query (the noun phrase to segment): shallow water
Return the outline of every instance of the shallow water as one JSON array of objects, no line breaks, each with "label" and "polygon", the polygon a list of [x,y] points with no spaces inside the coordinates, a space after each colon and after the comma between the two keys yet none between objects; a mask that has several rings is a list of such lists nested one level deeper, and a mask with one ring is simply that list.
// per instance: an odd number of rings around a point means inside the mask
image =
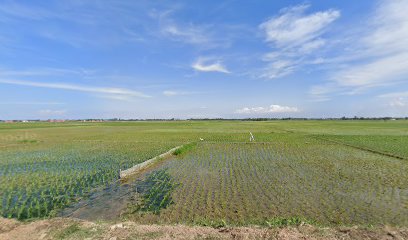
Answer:
[{"label": "shallow water", "polygon": [[144,188],[148,187],[143,179],[149,174],[171,159],[169,159],[153,165],[146,169],[123,181],[117,181],[104,188],[99,189],[93,192],[89,197],[78,202],[69,207],[66,208],[60,212],[59,216],[64,217],[69,217],[93,221],[102,220],[106,220],[111,221],[120,219],[121,215],[126,209],[128,204],[136,194],[142,192]]}]

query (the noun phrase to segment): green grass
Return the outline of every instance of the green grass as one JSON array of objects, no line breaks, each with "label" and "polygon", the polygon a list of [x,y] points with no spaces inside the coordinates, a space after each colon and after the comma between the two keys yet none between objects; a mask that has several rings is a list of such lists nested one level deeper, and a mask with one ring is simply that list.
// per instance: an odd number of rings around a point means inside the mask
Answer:
[{"label": "green grass", "polygon": [[180,156],[184,155],[189,152],[193,150],[197,145],[197,143],[189,143],[187,144],[186,144],[179,148],[174,151],[173,155]]},{"label": "green grass", "polygon": [[270,219],[269,219],[265,221],[266,225],[269,227],[278,227],[295,226],[299,226],[299,225],[304,223],[311,224],[315,224],[315,222],[299,217],[291,217],[289,218],[278,217]]},{"label": "green grass", "polygon": [[89,230],[81,227],[78,223],[74,223],[56,233],[54,236],[55,239],[84,239],[91,236],[95,235],[95,233],[93,233]]},{"label": "green grass", "polygon": [[36,143],[39,141],[32,139],[26,139],[22,140],[18,141],[18,142],[23,143]]}]

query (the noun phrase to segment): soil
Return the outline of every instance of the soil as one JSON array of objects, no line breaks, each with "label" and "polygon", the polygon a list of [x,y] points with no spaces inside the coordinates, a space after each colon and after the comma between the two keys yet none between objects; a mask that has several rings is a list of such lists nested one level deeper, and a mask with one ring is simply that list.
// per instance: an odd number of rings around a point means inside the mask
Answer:
[{"label": "soil", "polygon": [[399,239],[408,239],[408,228],[399,228],[387,226],[373,228],[349,227],[324,228],[308,225],[304,225],[293,227],[272,228],[250,227],[230,227],[217,229],[209,227],[177,225],[143,225],[132,222],[93,222],[71,218],[57,218],[27,222],[21,222],[11,219],[0,218],[0,240],[51,239],[106,239],[110,240],[129,239]]}]

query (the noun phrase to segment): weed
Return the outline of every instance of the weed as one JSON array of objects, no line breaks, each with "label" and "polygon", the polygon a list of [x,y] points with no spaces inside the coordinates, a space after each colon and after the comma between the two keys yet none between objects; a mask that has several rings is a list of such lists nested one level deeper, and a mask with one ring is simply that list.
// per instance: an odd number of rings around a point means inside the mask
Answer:
[{"label": "weed", "polygon": [[200,219],[199,219],[194,222],[195,225],[204,226],[215,228],[223,228],[227,226],[227,224],[225,220],[224,219],[212,220],[211,220],[204,218]]},{"label": "weed", "polygon": [[277,218],[273,218],[266,221],[265,222],[268,227],[278,227],[293,226],[297,226],[303,223],[307,223],[310,224],[315,222],[308,220],[304,219],[306,218],[296,217],[285,218],[281,217],[275,217]]},{"label": "weed", "polygon": [[65,228],[56,234],[55,237],[57,239],[62,239],[73,238],[77,239],[81,238],[82,239],[86,237],[91,235],[91,232],[87,229],[82,229],[78,223],[74,223],[69,226]]},{"label": "weed", "polygon": [[195,143],[192,143],[186,144],[181,147],[177,149],[173,152],[173,155],[180,156],[186,154],[188,152],[192,151],[197,145],[197,143],[193,142]]},{"label": "weed", "polygon": [[31,139],[23,139],[25,140],[20,140],[17,142],[22,143],[37,143],[38,141],[39,140]]}]

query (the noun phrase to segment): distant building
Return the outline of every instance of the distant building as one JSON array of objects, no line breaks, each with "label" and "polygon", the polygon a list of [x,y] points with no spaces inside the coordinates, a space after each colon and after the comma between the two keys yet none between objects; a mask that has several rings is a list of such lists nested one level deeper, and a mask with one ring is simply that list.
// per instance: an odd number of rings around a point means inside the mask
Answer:
[{"label": "distant building", "polygon": [[48,122],[52,122],[57,123],[65,122],[65,120],[63,119],[49,119]]}]

